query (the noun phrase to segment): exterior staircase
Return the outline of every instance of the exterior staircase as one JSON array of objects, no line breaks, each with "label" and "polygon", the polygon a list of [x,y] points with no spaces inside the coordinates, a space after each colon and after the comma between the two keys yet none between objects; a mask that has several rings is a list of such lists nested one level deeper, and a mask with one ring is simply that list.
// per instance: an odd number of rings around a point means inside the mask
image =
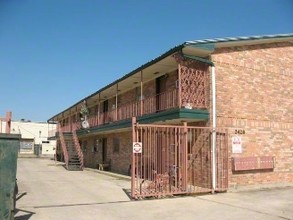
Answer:
[{"label": "exterior staircase", "polygon": [[65,166],[67,170],[74,171],[83,170],[83,154],[75,131],[71,132],[63,132],[62,129],[59,129],[59,135],[61,143],[61,147],[63,152],[65,162]]},{"label": "exterior staircase", "polygon": [[[68,163],[67,170],[74,171],[82,170],[81,163],[77,152],[74,145],[74,141],[72,139],[71,141],[67,141],[66,146],[66,147],[68,154]],[[69,136],[70,135],[65,136],[68,138]],[[72,136],[71,134],[70,136]]]}]

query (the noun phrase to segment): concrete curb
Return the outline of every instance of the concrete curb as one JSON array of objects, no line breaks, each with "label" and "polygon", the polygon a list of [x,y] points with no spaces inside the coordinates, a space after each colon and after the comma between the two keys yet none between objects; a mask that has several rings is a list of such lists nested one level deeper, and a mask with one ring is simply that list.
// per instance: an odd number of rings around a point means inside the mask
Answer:
[{"label": "concrete curb", "polygon": [[41,156],[43,155],[39,156],[32,154],[18,154],[18,158],[30,158],[39,159],[43,159],[54,160],[54,158],[49,156]]},{"label": "concrete curb", "polygon": [[108,171],[103,171],[91,168],[84,168],[84,170],[98,173],[113,177],[120,179],[122,179],[131,181],[131,177],[129,176],[124,175],[120,174],[113,173]]}]

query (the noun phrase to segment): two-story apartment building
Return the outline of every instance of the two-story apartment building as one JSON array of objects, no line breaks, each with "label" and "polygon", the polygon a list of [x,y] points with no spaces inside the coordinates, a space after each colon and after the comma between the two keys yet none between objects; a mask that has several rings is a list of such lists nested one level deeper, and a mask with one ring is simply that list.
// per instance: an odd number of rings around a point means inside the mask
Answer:
[{"label": "two-story apartment building", "polygon": [[[140,197],[145,190],[150,195],[166,192],[179,193],[212,190],[224,190],[234,187],[261,184],[292,184],[293,178],[293,35],[289,34],[277,35],[210,39],[184,42],[76,103],[49,119],[48,123],[59,123],[56,135],[58,144],[58,158],[64,159],[68,168],[74,166],[79,167],[83,166],[104,169],[123,174],[132,174],[134,190],[140,191]],[[137,144],[134,148],[133,143]]]}]

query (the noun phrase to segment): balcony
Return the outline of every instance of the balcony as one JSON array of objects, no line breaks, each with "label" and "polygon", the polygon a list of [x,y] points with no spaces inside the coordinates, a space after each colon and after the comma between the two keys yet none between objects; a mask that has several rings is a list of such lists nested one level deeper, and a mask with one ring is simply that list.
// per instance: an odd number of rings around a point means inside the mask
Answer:
[{"label": "balcony", "polygon": [[[178,96],[178,89],[168,91],[154,96],[150,96],[143,99],[139,101],[129,102],[107,112],[98,112],[95,114],[90,114],[88,117],[89,128],[97,127],[115,122],[129,119],[133,117],[141,116],[164,111],[177,108],[181,108],[180,107],[179,103],[183,103],[183,108],[201,109],[203,107],[198,104],[198,102],[190,103],[186,107],[186,100],[181,100]],[[81,121],[79,120],[72,121],[71,124],[68,119],[62,126],[62,132],[70,132],[81,129]],[[48,135],[51,137],[55,136],[56,130],[51,130]]]},{"label": "balcony", "polygon": [[[94,127],[118,121],[129,119],[133,117],[141,116],[166,110],[179,107],[178,102],[178,89],[166,92],[153,96],[147,97],[140,101],[130,102],[120,106],[110,111],[102,113],[95,114],[91,114],[88,119],[89,127]],[[78,125],[74,125],[73,127],[79,129]]]},{"label": "balcony", "polygon": [[[184,114],[189,116],[184,117],[173,115],[169,117],[173,118],[189,118],[190,114],[195,119],[194,110],[199,110],[199,115],[201,110],[207,110],[209,105],[208,100],[209,88],[208,86],[207,69],[203,69],[189,68],[185,66],[180,66],[179,71],[180,78],[176,82],[176,89],[171,90],[152,96],[148,96],[144,94],[145,98],[130,102],[120,105],[116,94],[116,105],[112,105],[112,109],[102,112],[100,107],[103,103],[100,101],[100,96],[96,97],[96,100],[91,102],[96,104],[88,107],[92,108],[89,115],[87,116],[88,128],[98,128],[101,126],[105,125],[109,126],[111,123],[128,120],[134,117],[143,117],[157,113],[155,117],[161,117],[164,112],[172,109],[176,110],[185,109]],[[81,129],[81,121],[78,116],[80,110],[80,106],[75,106],[74,110],[67,112],[67,115],[60,114],[56,119],[60,123],[63,132],[69,132]],[[51,131],[51,135],[55,136],[54,131]],[[209,114],[204,112],[205,115],[201,119]]]}]

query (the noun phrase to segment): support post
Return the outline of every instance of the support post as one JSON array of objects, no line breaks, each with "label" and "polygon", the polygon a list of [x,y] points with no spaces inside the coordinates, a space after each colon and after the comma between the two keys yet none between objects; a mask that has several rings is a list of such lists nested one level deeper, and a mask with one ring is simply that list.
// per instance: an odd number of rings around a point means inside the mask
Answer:
[{"label": "support post", "polygon": [[184,164],[183,169],[183,190],[186,191],[187,191],[187,174],[188,172],[187,167],[188,157],[187,153],[188,155],[188,149],[187,151],[188,145],[188,135],[187,122],[185,122],[183,123],[184,129],[184,143],[183,156],[184,154],[183,159],[183,166]]},{"label": "support post", "polygon": [[140,90],[141,88],[140,95],[140,116],[144,115],[143,114],[143,71],[141,71],[141,75]]},{"label": "support post", "polygon": [[182,107],[181,94],[182,90],[181,92],[181,64],[178,64],[178,103],[179,101],[178,105],[180,109]]},{"label": "support post", "polygon": [[[131,150],[132,154],[131,172],[131,195],[133,199],[135,196],[135,153],[134,155],[133,150]],[[136,119],[135,117],[132,117],[132,143],[136,141],[136,133],[135,131]],[[132,146],[131,147],[132,149]]]}]

